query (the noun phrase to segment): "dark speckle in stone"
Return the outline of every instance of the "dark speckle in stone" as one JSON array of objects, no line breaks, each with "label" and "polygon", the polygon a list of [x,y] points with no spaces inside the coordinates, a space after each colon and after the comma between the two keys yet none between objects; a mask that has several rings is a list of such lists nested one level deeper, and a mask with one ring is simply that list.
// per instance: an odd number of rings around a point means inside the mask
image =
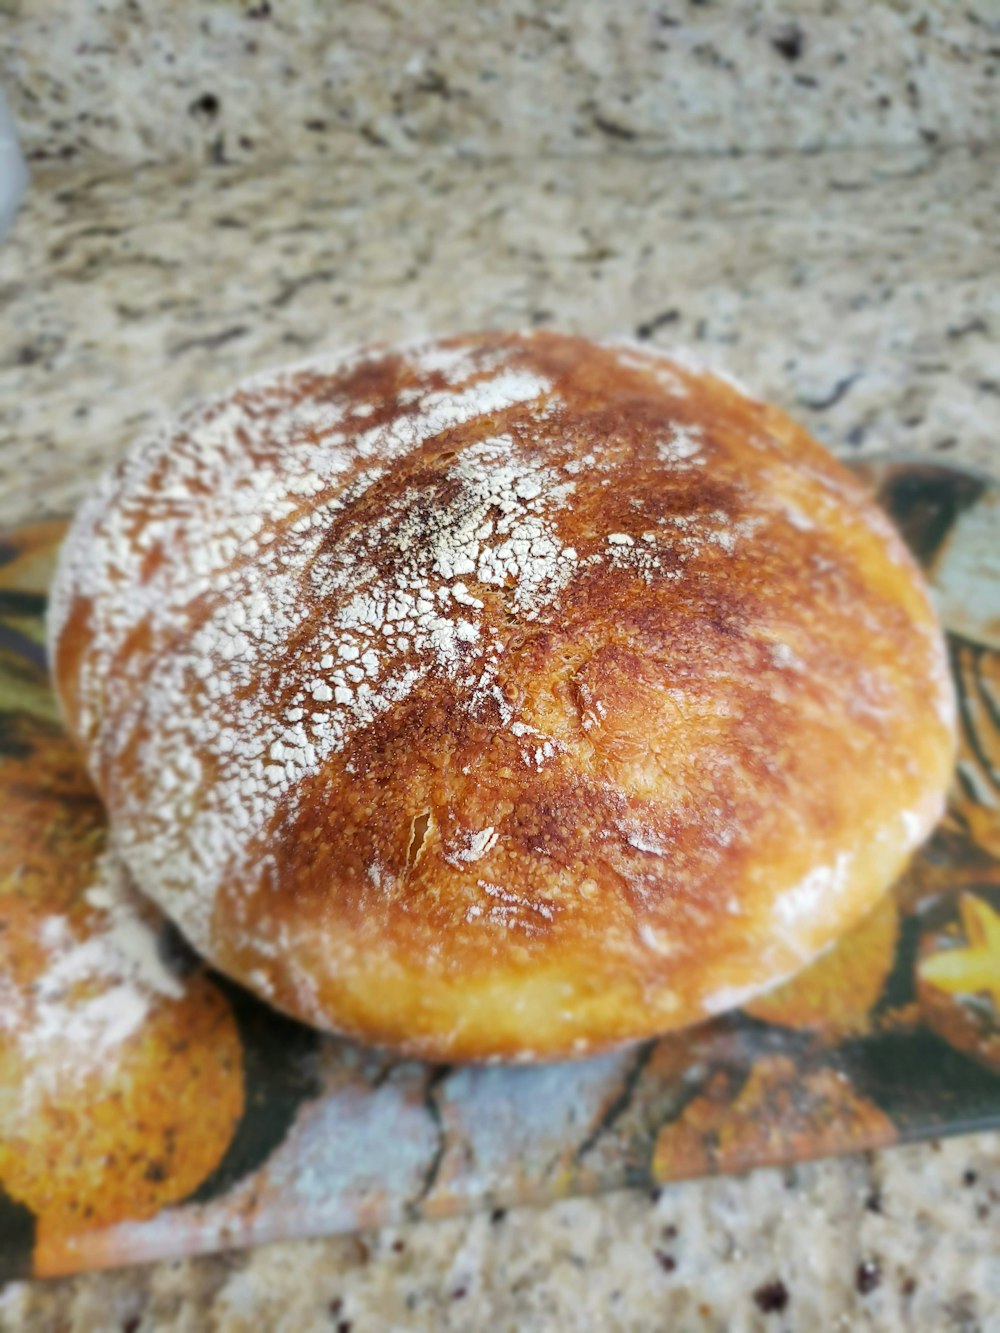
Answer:
[{"label": "dark speckle in stone", "polygon": [[780,1313],[787,1307],[789,1300],[789,1293],[784,1283],[780,1279],[760,1285],[753,1293],[753,1300],[762,1313]]},{"label": "dark speckle in stone", "polygon": [[359,127],[359,132],[366,141],[377,147],[388,147],[388,141],[382,136],[370,125],[364,124]]},{"label": "dark speckle in stone", "polygon": [[635,331],[636,338],[640,341],[650,340],[656,332],[661,328],[680,319],[679,310],[671,308],[637,325]]},{"label": "dark speckle in stone", "polygon": [[220,102],[216,95],[210,92],[206,92],[191,102],[188,109],[192,115],[214,121],[220,110]]},{"label": "dark speckle in stone", "polygon": [[872,1260],[864,1260],[858,1265],[855,1275],[855,1286],[860,1295],[867,1295],[878,1287],[881,1282],[881,1271],[877,1262]]},{"label": "dark speckle in stone", "polygon": [[635,140],[637,136],[634,130],[617,122],[610,120],[595,112],[593,116],[593,122],[596,128],[609,137],[627,141]]},{"label": "dark speckle in stone", "polygon": [[439,71],[430,70],[414,84],[415,91],[439,97],[446,101],[452,99],[454,93],[447,80]]},{"label": "dark speckle in stone", "polygon": [[862,372],[858,371],[843,377],[823,397],[816,399],[798,398],[802,405],[817,411],[825,411],[837,404],[842,400],[861,376]]},{"label": "dark speckle in stone", "polygon": [[804,45],[804,39],[801,29],[793,24],[786,27],[780,32],[771,38],[771,46],[788,61],[796,61],[801,57]]},{"label": "dark speckle in stone", "polygon": [[973,334],[989,334],[989,327],[982,317],[976,316],[962,324],[951,326],[947,329],[947,337],[951,340],[958,340]]},{"label": "dark speckle in stone", "polygon": [[967,1169],[963,1174],[962,1179],[963,1186],[967,1187],[971,1187],[975,1185],[978,1179],[977,1172],[971,1169]]},{"label": "dark speckle in stone", "polygon": [[187,339],[177,343],[169,350],[169,356],[175,356],[196,348],[212,349],[244,336],[248,331],[248,327],[244,325],[235,325],[216,333]]},{"label": "dark speckle in stone", "polygon": [[846,442],[852,446],[858,447],[862,444],[869,431],[869,423],[863,422],[857,424],[848,431],[846,437]]},{"label": "dark speckle in stone", "polygon": [[948,1326],[970,1333],[983,1327],[977,1316],[977,1299],[972,1291],[964,1291],[955,1296],[944,1305],[944,1312],[949,1320]]}]

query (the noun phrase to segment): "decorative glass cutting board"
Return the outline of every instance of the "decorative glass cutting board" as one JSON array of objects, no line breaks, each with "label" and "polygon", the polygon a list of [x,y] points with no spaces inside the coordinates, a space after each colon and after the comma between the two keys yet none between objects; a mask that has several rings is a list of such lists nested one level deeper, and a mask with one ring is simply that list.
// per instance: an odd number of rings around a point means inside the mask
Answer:
[{"label": "decorative glass cutting board", "polygon": [[923,464],[881,462],[857,466],[929,573],[946,628],[961,707],[961,748],[947,816],[895,889],[863,924],[800,977],[737,1012],[685,1032],[584,1062],[532,1067],[444,1067],[399,1060],[295,1025],[203,967],[153,909],[143,904],[103,855],[106,835],[102,809],[60,725],[43,658],[45,592],[63,522],[26,526],[0,542],[0,1277],[66,1273],[621,1186],[651,1184],[1000,1125],[1000,488],[966,473]]}]

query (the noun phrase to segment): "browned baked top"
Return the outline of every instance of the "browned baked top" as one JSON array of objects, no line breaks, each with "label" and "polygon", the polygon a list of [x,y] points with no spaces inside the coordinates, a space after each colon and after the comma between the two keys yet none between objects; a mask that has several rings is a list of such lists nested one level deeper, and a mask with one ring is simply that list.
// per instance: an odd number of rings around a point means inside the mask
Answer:
[{"label": "browned baked top", "polygon": [[53,593],[52,638],[60,698],[109,810],[116,841],[136,880],[217,966],[306,1021],[434,1056],[526,1058],[577,1053],[698,1019],[796,970],[869,907],[937,817],[952,758],[952,698],[944,648],[922,580],[898,537],[846,471],[782,413],[686,363],[637,348],[541,334],[494,334],[358,352],[247,381],[132,451],[77,515]]}]

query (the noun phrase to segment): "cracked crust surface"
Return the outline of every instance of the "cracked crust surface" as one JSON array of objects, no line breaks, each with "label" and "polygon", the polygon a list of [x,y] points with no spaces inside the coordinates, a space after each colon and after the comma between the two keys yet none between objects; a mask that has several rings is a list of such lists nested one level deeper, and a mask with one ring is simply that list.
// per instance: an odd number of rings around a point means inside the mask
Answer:
[{"label": "cracked crust surface", "polygon": [[109,810],[117,844],[135,878],[214,964],[290,1013],[314,1024],[436,1059],[542,1059],[579,1055],[683,1025],[736,1004],[799,969],[868,910],[937,820],[953,756],[953,704],[943,643],[921,576],[891,526],[844,469],[783,414],[681,358],[541,333],[481,336],[361,352],[246,382],[131,452],[83,508],[67,542],[53,595],[52,640],[60,700]]}]

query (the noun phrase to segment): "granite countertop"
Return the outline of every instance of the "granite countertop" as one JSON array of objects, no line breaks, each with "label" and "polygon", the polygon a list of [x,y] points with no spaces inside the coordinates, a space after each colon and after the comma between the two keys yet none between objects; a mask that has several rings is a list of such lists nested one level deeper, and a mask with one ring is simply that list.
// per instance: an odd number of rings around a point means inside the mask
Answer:
[{"label": "granite countertop", "polygon": [[10,97],[32,160],[72,161],[95,156],[121,161],[261,162],[306,157],[421,155],[430,149],[457,155],[605,154],[650,151],[694,154],[989,143],[1000,137],[1000,22],[994,0],[804,0],[791,8],[774,0],[543,0],[521,0],[511,5],[469,5],[463,0],[411,0],[405,7],[362,0],[331,6],[305,0],[176,0],[167,8],[151,0],[80,5],[0,0],[0,16],[10,11],[18,21],[0,27],[0,64],[7,64]]},{"label": "granite countertop", "polygon": [[279,1244],[250,1251],[48,1283],[10,1284],[0,1295],[0,1328],[21,1333],[208,1333],[467,1333],[553,1333],[625,1330],[646,1333],[796,1333],[800,1330],[917,1330],[921,1333],[993,1333],[1000,1308],[997,1220],[1000,1204],[1000,1135],[981,1135],[932,1145],[668,1187],[655,1198],[633,1192],[560,1202],[543,1210],[518,1209],[323,1240]]},{"label": "granite countertop", "polygon": [[[474,327],[540,325],[687,345],[793,411],[838,452],[914,451],[999,471],[1000,387],[995,335],[1000,324],[1000,150],[922,147],[732,158],[545,157],[491,161],[387,158],[277,168],[97,165],[37,171],[32,194],[0,256],[0,522],[69,509],[105,460],[165,411],[258,367],[369,338]],[[267,1249],[47,1284],[10,1283],[0,1295],[0,1328],[89,1330],[398,1329],[1000,1329],[1000,1134],[666,1188],[654,1199],[635,1192]]]},{"label": "granite countertop", "polygon": [[102,465],[134,435],[196,395],[226,387],[241,374],[361,340],[484,327],[554,326],[595,335],[618,334],[689,347],[792,411],[828,445],[843,452],[923,452],[993,468],[1000,409],[996,332],[1000,319],[1000,149],[926,148],[736,158],[549,157],[488,162],[390,159],[322,165],[306,162],[270,170],[168,166],[123,172],[120,166],[37,173],[31,200],[0,252],[0,290],[5,316],[0,333],[0,521],[71,508]]}]

